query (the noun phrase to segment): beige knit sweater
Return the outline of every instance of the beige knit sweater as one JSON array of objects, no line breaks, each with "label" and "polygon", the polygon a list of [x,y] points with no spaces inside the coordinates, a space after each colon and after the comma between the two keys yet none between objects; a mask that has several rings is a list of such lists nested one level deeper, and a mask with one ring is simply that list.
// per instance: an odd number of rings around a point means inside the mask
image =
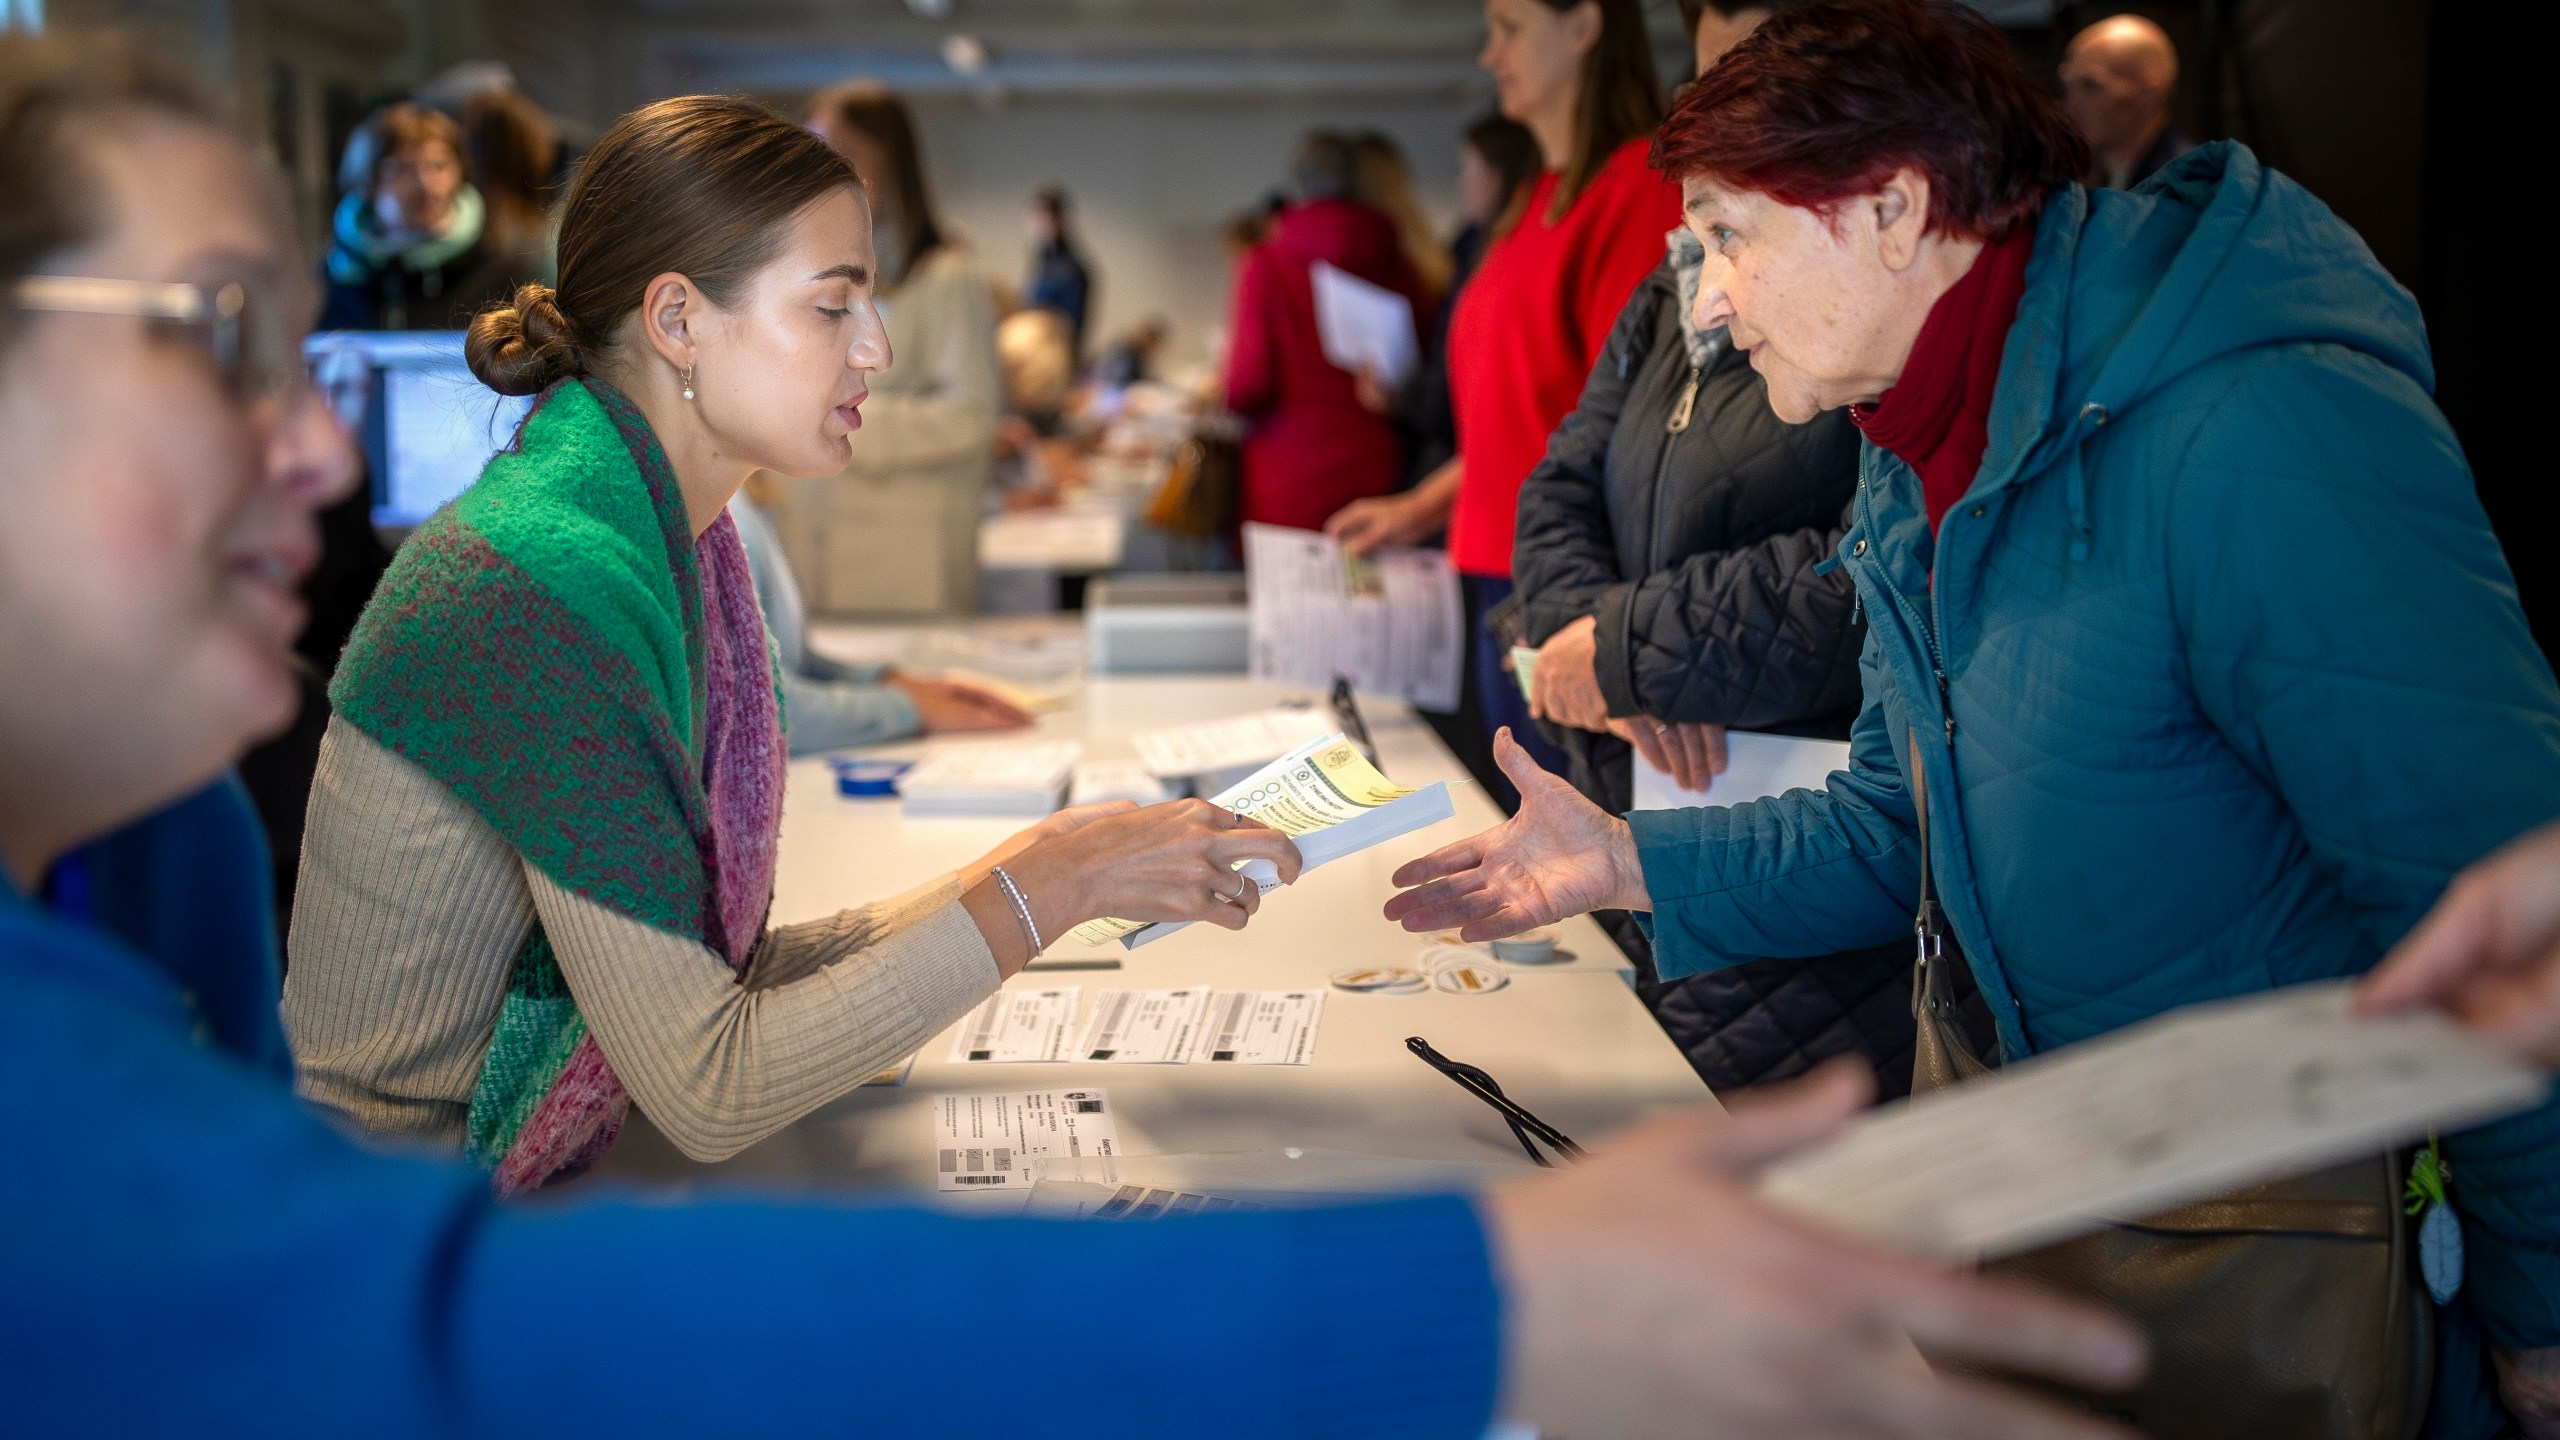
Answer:
[{"label": "beige knit sweater", "polygon": [[766,931],[743,976],[699,941],[656,929],[561,888],[529,863],[445,786],[352,726],[332,720],[323,743],[306,824],[283,1007],[304,1094],[376,1132],[461,1145],[474,1086],[505,995],[511,963],[538,917],[584,1020],[641,1111],[689,1157],[721,1160],[835,1097],[907,1054],[993,991],[1000,979],[992,954],[961,904],[956,877],[822,920]]}]

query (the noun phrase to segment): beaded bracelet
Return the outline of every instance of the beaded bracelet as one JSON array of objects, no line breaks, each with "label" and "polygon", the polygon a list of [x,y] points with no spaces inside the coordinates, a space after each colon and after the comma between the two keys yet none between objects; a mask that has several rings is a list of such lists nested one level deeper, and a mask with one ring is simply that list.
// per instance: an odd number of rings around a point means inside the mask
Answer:
[{"label": "beaded bracelet", "polygon": [[1046,948],[1033,920],[1031,910],[1023,893],[1014,880],[1002,867],[992,867],[992,873],[1009,899],[1020,923],[1024,929],[1030,942],[1032,956],[1037,957]]}]

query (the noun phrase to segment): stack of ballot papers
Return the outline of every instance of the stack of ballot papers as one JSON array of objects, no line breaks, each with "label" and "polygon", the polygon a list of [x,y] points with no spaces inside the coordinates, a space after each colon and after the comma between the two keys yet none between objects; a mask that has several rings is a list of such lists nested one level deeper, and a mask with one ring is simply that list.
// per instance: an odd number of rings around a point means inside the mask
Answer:
[{"label": "stack of ballot papers", "polygon": [[947,1193],[1027,1191],[1034,1185],[1030,1162],[1041,1157],[1074,1158],[1117,1154],[1116,1117],[1106,1090],[1089,1089],[936,1096],[935,1119],[936,1190]]},{"label": "stack of ballot papers", "polygon": [[1247,570],[1250,674],[1256,680],[1327,687],[1344,677],[1362,694],[1394,696],[1433,711],[1450,711],[1458,705],[1466,633],[1458,579],[1445,551],[1388,547],[1366,556],[1351,556],[1337,541],[1317,533],[1280,526],[1247,523],[1242,530]]},{"label": "stack of ballot papers", "polygon": [[2305,985],[2186,1009],[1862,1116],[1836,1140],[1765,1171],[1761,1192],[1772,1202],[1834,1229],[1891,1247],[1957,1261],[1995,1258],[2285,1176],[2304,1173],[2531,1107],[2548,1095],[2547,1080],[2431,1010],[2374,1019],[2350,1014],[2348,981]]},{"label": "stack of ballot papers", "polygon": [[1325,991],[1222,991],[1203,986],[1161,990],[1105,989],[1080,1032],[1076,1025],[1082,987],[1002,988],[967,1015],[955,1030],[948,1058],[954,1064],[1085,1062],[1125,1064],[1302,1065],[1312,1063],[1324,1006]]},{"label": "stack of ballot papers", "polygon": [[1168,781],[1187,782],[1201,794],[1221,791],[1305,743],[1335,732],[1335,723],[1328,712],[1310,707],[1279,707],[1213,721],[1136,731],[1129,738],[1141,765],[1152,775]]},{"label": "stack of ballot papers", "polygon": [[1175,798],[1172,787],[1156,776],[1141,760],[1080,761],[1074,768],[1068,803],[1077,806],[1115,800],[1127,800],[1142,805],[1156,804]]},{"label": "stack of ballot papers", "polygon": [[904,811],[908,816],[1038,818],[1054,811],[1062,805],[1081,747],[1074,741],[1034,741],[957,745],[934,750],[898,783]]},{"label": "stack of ballot papers", "polygon": [[[1211,799],[1213,803],[1282,831],[1296,840],[1303,872],[1449,818],[1455,813],[1444,781],[1419,789],[1392,785],[1342,734],[1334,733],[1301,745]],[[1191,922],[1142,923],[1121,918],[1088,922],[1069,933],[1082,944],[1099,945],[1116,938],[1131,949],[1183,928]],[[1238,872],[1267,892],[1279,883],[1275,868],[1257,859],[1240,865]]]}]

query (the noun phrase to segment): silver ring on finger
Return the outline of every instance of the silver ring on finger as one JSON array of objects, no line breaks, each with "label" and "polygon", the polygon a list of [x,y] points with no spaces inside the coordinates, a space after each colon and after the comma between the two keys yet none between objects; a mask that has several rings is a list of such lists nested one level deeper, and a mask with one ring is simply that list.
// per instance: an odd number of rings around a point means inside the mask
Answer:
[{"label": "silver ring on finger", "polygon": [[1657,719],[1651,722],[1656,735],[1666,734],[1671,727],[1667,723]]},{"label": "silver ring on finger", "polygon": [[1213,898],[1223,903],[1241,906],[1246,888],[1250,886],[1251,881],[1240,877],[1238,890],[1231,894],[1212,891]]}]

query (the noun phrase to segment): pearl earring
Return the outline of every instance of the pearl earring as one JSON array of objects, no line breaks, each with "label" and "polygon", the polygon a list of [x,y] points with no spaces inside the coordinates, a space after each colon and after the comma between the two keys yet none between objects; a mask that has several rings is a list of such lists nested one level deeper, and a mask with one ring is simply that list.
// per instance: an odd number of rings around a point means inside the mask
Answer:
[{"label": "pearl earring", "polygon": [[693,388],[693,369],[689,365],[682,373],[683,390],[682,394],[684,399],[690,401],[695,399],[695,392]]}]

